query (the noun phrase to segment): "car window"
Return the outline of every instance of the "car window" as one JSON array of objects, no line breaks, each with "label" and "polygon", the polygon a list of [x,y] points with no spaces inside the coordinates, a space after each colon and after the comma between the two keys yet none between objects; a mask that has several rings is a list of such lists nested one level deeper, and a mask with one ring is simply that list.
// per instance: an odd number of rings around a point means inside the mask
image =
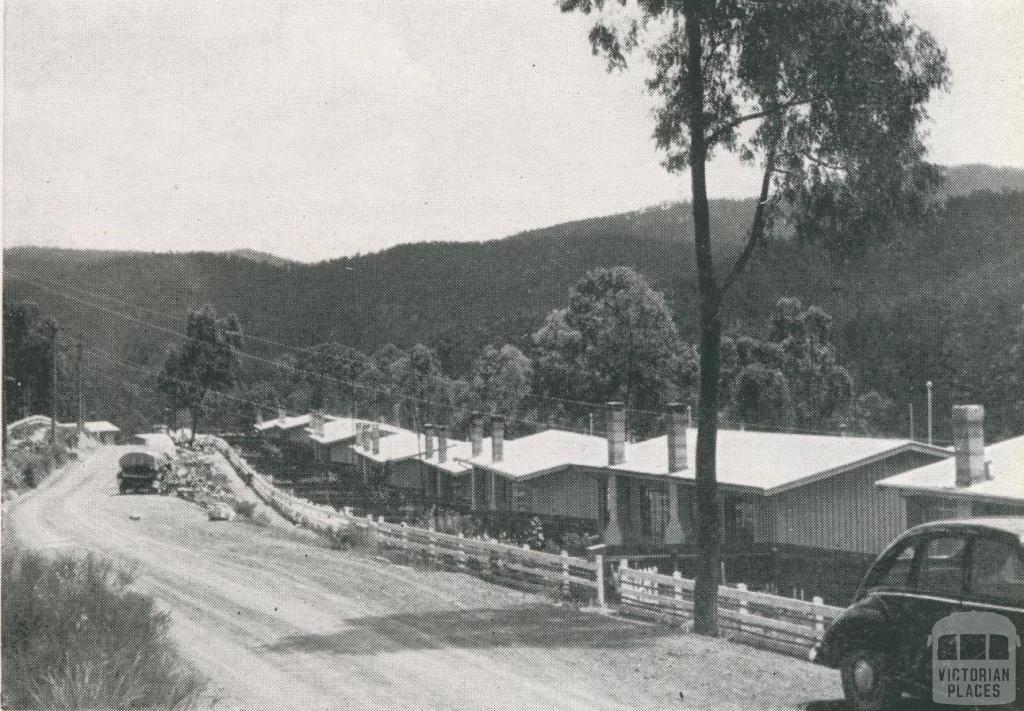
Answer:
[{"label": "car window", "polygon": [[975,539],[969,581],[971,597],[983,601],[1024,606],[1024,565],[1017,549],[1011,542],[987,537]]},{"label": "car window", "polygon": [[950,534],[937,536],[926,540],[920,561],[915,588],[921,592],[948,597],[961,597],[963,587],[963,569],[966,546],[966,538]]},{"label": "car window", "polygon": [[871,585],[872,589],[905,590],[909,585],[910,576],[916,548],[916,541],[907,544],[897,553],[887,559],[887,563],[883,564],[874,575],[874,579]]}]

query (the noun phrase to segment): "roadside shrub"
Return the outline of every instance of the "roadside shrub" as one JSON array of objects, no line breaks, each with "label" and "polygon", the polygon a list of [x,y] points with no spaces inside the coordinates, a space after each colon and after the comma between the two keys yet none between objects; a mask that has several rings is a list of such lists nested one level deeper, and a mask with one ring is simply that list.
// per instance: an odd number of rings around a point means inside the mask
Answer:
[{"label": "roadside shrub", "polygon": [[235,504],[235,510],[238,515],[249,519],[253,518],[257,508],[257,503],[250,501],[237,501]]},{"label": "roadside shrub", "polygon": [[3,686],[1,704],[6,708],[103,708],[114,709],[147,708],[188,709],[196,705],[207,681],[182,661],[168,637],[169,617],[155,610],[152,598],[126,588],[131,576],[115,570],[110,562],[93,557],[49,559],[34,553],[5,552],[2,561],[2,664]]},{"label": "roadside shrub", "polygon": [[327,535],[328,540],[331,548],[337,550],[349,550],[357,548],[363,550],[367,550],[374,547],[372,537],[367,530],[353,525],[349,525]]}]

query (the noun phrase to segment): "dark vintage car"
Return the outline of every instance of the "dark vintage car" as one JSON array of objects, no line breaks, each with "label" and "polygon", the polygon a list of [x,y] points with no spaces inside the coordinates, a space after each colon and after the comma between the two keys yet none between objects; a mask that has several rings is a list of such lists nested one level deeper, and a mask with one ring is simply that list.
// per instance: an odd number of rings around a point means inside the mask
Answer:
[{"label": "dark vintage car", "polygon": [[[898,538],[874,563],[858,590],[854,603],[832,624],[811,656],[815,662],[840,670],[846,699],[857,711],[878,711],[896,706],[903,693],[933,700],[933,684],[945,691],[942,675],[956,673],[955,681],[966,681],[948,691],[968,697],[941,701],[969,706],[989,706],[1016,695],[1012,708],[1021,708],[1024,700],[1021,690],[1024,677],[1017,632],[1024,633],[1024,516],[933,522],[913,528]],[[992,619],[1009,624],[1009,632],[989,626]],[[975,672],[973,666],[997,671]],[[954,673],[944,667],[958,667]]]},{"label": "dark vintage car", "polygon": [[161,452],[139,449],[128,452],[121,456],[119,461],[118,484],[120,494],[139,493],[160,493],[163,477],[170,468],[170,459]]}]

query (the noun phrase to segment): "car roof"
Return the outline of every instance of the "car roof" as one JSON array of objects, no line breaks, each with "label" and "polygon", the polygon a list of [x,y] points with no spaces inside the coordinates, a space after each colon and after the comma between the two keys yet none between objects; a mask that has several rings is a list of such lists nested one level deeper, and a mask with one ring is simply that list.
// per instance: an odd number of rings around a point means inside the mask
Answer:
[{"label": "car roof", "polygon": [[1008,533],[1016,537],[1024,544],[1024,516],[1007,516],[1003,517],[984,517],[965,519],[952,519],[935,521],[919,525],[908,531],[908,535],[939,529],[945,530],[954,529],[964,529],[974,531],[988,530]]}]

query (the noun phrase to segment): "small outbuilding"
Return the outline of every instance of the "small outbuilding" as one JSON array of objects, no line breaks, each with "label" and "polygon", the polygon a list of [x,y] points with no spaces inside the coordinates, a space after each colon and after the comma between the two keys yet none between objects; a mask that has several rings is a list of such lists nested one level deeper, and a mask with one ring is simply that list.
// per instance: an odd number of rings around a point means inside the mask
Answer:
[{"label": "small outbuilding", "polygon": [[111,445],[115,444],[120,431],[118,427],[107,421],[92,421],[83,423],[83,430],[92,438],[101,444],[107,445]]}]

